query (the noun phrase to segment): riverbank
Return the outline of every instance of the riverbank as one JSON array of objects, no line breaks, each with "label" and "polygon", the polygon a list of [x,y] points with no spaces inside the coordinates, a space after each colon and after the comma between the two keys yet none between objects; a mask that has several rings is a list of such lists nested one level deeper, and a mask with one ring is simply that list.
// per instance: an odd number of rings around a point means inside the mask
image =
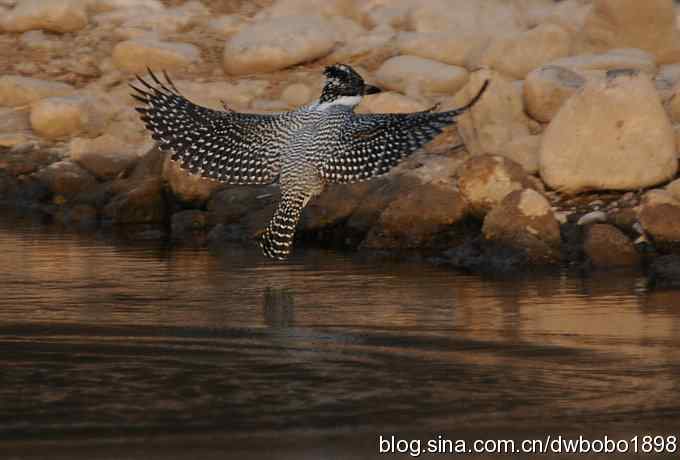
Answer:
[{"label": "riverbank", "polygon": [[271,216],[278,192],[275,187],[228,187],[188,175],[154,147],[137,116],[127,82],[148,67],[168,70],[182,93],[197,103],[220,109],[223,101],[234,110],[259,112],[289,110],[314,99],[320,90],[323,66],[341,61],[355,66],[367,80],[389,91],[366,99],[357,110],[364,112],[419,111],[440,102],[442,110],[468,102],[486,78],[492,82],[483,99],[454,126],[387,176],[367,183],[330,187],[305,210],[296,243],[393,254],[420,250],[437,262],[474,271],[511,271],[564,264],[601,269],[663,266],[652,271],[673,275],[680,250],[680,180],[677,175],[680,126],[680,35],[675,20],[677,13],[671,0],[646,2],[601,0],[456,2],[433,1],[417,5],[406,0],[388,8],[380,2],[330,1],[223,2],[65,0],[57,2],[5,2],[0,5],[0,48],[14,58],[0,64],[0,199],[9,204],[37,208],[69,226],[154,226],[143,235],[198,245],[234,241],[249,245]]}]

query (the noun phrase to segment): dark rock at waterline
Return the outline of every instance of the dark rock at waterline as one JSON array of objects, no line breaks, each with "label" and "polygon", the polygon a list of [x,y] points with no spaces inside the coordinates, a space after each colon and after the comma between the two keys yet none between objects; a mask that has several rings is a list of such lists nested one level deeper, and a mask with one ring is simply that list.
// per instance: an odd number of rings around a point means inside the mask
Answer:
[{"label": "dark rock at waterline", "polygon": [[440,255],[429,260],[439,265],[446,265],[475,273],[504,274],[510,274],[525,271],[529,268],[530,259],[526,251],[501,244],[487,241],[480,237],[467,239],[463,244],[446,251]]},{"label": "dark rock at waterline", "polygon": [[140,181],[129,190],[120,192],[103,208],[103,217],[110,220],[115,224],[141,224],[162,223],[167,221],[167,209],[166,200],[164,195],[163,184],[161,178],[152,178],[144,181]]},{"label": "dark rock at waterline", "polygon": [[648,277],[650,285],[655,286],[667,286],[680,287],[680,255],[671,254],[658,257],[653,260],[649,266]]},{"label": "dark rock at waterline", "polygon": [[612,225],[602,224],[596,224],[587,228],[584,243],[584,252],[588,260],[592,267],[597,268],[632,267],[640,264],[640,257],[632,241],[620,230]]},{"label": "dark rock at waterline", "polygon": [[207,242],[212,246],[220,246],[228,242],[238,242],[242,243],[250,241],[255,242],[251,239],[246,227],[240,224],[226,224],[220,223],[213,227],[209,232],[207,236]]},{"label": "dark rock at waterline", "polygon": [[48,198],[50,194],[48,187],[43,183],[32,176],[28,176],[12,177],[4,174],[0,174],[0,200],[18,205],[31,205],[42,201]]},{"label": "dark rock at waterline", "polygon": [[36,179],[43,183],[55,195],[60,195],[64,197],[72,197],[80,193],[85,193],[95,188],[98,183],[95,177],[86,170],[74,162],[67,160],[63,160],[52,164],[47,167],[40,170],[33,175]]},{"label": "dark rock at waterline", "polygon": [[279,187],[245,186],[231,186],[219,190],[213,193],[207,204],[207,208],[209,215],[209,221],[212,223],[230,223],[237,222],[251,213],[269,207],[278,202],[280,195]]},{"label": "dark rock at waterline", "polygon": [[207,216],[206,212],[198,210],[184,210],[173,214],[171,218],[171,235],[174,240],[197,240],[201,242],[205,240],[207,224]]}]

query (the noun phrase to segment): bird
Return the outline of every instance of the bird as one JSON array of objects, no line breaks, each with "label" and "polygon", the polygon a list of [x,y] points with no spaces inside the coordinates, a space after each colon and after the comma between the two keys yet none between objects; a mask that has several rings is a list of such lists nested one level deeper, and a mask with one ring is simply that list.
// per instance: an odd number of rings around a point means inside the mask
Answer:
[{"label": "bird", "polygon": [[131,95],[143,105],[135,108],[161,150],[171,150],[171,159],[190,173],[227,184],[254,185],[279,184],[281,198],[270,221],[255,238],[264,255],[271,259],[284,260],[292,253],[295,231],[303,210],[311,198],[320,194],[328,184],[349,184],[369,180],[386,174],[396,165],[433,139],[479,101],[489,84],[487,79],[475,96],[464,106],[452,110],[437,112],[437,106],[420,112],[372,114],[355,113],[354,109],[363,97],[381,92],[381,88],[369,84],[348,64],[336,64],[324,68],[325,82],[319,99],[289,112],[258,114],[237,112],[225,106],[225,110],[216,110],[194,104],[182,95],[164,70],[163,81],[149,68],[146,79],[136,75],[136,82],[129,85],[135,92]]}]

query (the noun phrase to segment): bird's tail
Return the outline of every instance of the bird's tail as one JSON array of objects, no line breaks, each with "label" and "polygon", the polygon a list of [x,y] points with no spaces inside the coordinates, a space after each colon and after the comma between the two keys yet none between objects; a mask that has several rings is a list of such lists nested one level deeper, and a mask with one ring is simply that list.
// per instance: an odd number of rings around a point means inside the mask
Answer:
[{"label": "bird's tail", "polygon": [[258,235],[257,242],[261,249],[264,255],[272,259],[283,260],[289,256],[292,250],[295,232],[305,201],[304,197],[296,197],[283,195],[281,200],[271,220],[263,232]]}]

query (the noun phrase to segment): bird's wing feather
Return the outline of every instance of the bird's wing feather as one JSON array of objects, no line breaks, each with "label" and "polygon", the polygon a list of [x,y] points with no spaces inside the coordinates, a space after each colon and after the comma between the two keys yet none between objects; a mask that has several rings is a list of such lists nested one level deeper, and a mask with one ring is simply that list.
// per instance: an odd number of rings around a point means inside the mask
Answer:
[{"label": "bird's wing feather", "polygon": [[438,135],[446,127],[455,122],[455,118],[466,111],[479,100],[488,85],[488,80],[476,96],[466,105],[457,109],[443,112],[426,111],[402,114],[355,114],[351,112],[345,112],[345,127],[340,134],[339,142],[332,143],[334,151],[321,156],[319,167],[322,177],[332,183],[351,183],[367,180],[385,174],[401,161]]},{"label": "bird's wing feather", "polygon": [[151,84],[138,76],[138,86],[130,85],[136,92],[132,96],[144,105],[135,109],[141,114],[141,118],[161,149],[172,149],[172,159],[179,162],[180,166],[194,174],[231,184],[266,184],[275,181],[279,173],[279,148],[286,137],[276,128],[285,122],[285,114],[249,114],[230,111],[219,111],[196,105],[181,95],[175,86],[165,74],[166,83],[161,82],[150,70]]}]

